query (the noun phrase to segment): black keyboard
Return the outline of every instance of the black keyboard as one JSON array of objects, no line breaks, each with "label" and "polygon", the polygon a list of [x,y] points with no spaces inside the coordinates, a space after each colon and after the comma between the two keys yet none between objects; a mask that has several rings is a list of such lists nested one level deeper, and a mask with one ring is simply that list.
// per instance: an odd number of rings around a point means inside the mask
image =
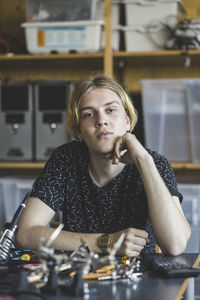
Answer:
[{"label": "black keyboard", "polygon": [[181,263],[175,262],[170,262],[165,260],[155,259],[154,260],[152,263],[152,270],[157,272],[158,273],[162,276],[169,278],[186,277],[197,277],[200,273],[200,269],[189,267],[186,265]]}]

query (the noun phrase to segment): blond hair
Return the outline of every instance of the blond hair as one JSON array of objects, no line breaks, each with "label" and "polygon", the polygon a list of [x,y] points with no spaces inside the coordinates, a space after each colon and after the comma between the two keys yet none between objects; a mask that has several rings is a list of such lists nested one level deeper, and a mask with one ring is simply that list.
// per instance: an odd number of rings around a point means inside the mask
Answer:
[{"label": "blond hair", "polygon": [[67,128],[71,136],[78,138],[77,137],[78,133],[80,130],[80,114],[79,109],[80,103],[84,95],[93,89],[100,88],[104,88],[110,90],[119,96],[124,108],[130,119],[130,131],[134,130],[137,120],[137,112],[130,98],[123,87],[119,83],[113,79],[107,76],[103,75],[97,75],[86,80],[80,81],[76,86],[72,94],[68,105],[67,116]]}]

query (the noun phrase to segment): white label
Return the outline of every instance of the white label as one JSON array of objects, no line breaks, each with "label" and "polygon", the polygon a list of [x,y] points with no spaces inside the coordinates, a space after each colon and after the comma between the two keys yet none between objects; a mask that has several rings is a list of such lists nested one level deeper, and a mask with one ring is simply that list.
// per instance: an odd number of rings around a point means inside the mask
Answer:
[{"label": "white label", "polygon": [[55,27],[39,28],[40,32],[43,29],[45,34],[44,39],[44,47],[50,48],[54,47],[59,48],[66,48],[71,49],[76,48],[74,49],[81,48],[86,48],[86,27],[84,26],[69,26],[67,27]]}]

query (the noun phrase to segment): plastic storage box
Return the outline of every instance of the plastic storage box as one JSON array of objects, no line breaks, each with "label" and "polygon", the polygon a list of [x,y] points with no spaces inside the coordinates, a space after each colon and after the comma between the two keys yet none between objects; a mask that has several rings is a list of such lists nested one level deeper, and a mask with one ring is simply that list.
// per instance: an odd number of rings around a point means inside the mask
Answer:
[{"label": "plastic storage box", "polygon": [[25,195],[25,194],[31,190],[33,182],[34,182],[34,178],[26,178],[21,177],[17,178],[8,176],[10,177],[8,177],[0,178],[0,185],[2,189],[0,196],[1,213],[3,217],[0,221],[0,227],[2,227],[6,222],[10,222],[15,212],[19,206]]},{"label": "plastic storage box", "polygon": [[53,21],[51,22],[60,21],[67,21],[86,20],[90,20],[95,19],[96,15],[97,9],[96,5],[98,0],[26,0],[26,22],[46,22]]},{"label": "plastic storage box", "polygon": [[[143,106],[144,128],[146,146],[166,156],[171,161],[192,161],[192,150],[193,144],[190,124],[193,118],[189,109],[190,103],[190,98],[187,92],[200,83],[200,78],[196,79],[182,79],[160,80],[141,80],[142,88],[142,100]],[[199,134],[199,129],[194,123],[195,130],[193,129],[194,135]]]},{"label": "plastic storage box", "polygon": [[[67,21],[90,20],[104,20],[104,0],[26,0],[26,22],[44,22]],[[112,0],[112,21],[113,25],[118,25],[120,22],[120,4],[123,0]]]},{"label": "plastic storage box", "polygon": [[44,22],[38,23],[34,22],[32,23],[28,22],[21,24],[25,29],[26,44],[28,52],[35,54],[54,53],[67,53],[72,51],[81,52],[96,52],[100,50],[101,46],[101,38],[103,21],[77,21],[73,22]]},{"label": "plastic storage box", "polygon": [[192,148],[192,161],[196,163],[200,163],[200,84],[197,86],[195,86],[191,88],[188,88],[188,96],[190,105],[189,106],[189,112],[190,116],[189,120],[190,128],[190,132]]},{"label": "plastic storage box", "polygon": [[188,221],[191,225],[196,226],[200,225],[200,184],[180,184],[179,183],[178,188],[183,197],[182,207],[185,215]]},{"label": "plastic storage box", "polygon": [[125,5],[125,12],[126,24],[127,26],[134,25],[141,25],[145,26],[150,24],[153,21],[158,21],[162,23],[173,24],[175,23],[178,10],[178,5],[180,5],[180,1],[178,0],[122,0]]},{"label": "plastic storage box", "polygon": [[169,37],[169,32],[167,28],[160,25],[156,26],[149,27],[143,26],[129,26],[123,27],[125,42],[125,50],[129,52],[133,51],[154,51],[164,49],[167,41]]}]

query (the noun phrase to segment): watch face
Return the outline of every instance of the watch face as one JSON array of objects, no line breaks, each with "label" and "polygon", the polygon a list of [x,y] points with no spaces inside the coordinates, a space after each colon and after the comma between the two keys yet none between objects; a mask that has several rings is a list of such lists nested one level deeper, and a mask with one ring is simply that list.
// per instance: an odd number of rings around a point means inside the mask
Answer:
[{"label": "watch face", "polygon": [[102,235],[101,237],[100,235],[99,242],[99,246],[103,247],[107,247],[109,242],[109,235]]}]

